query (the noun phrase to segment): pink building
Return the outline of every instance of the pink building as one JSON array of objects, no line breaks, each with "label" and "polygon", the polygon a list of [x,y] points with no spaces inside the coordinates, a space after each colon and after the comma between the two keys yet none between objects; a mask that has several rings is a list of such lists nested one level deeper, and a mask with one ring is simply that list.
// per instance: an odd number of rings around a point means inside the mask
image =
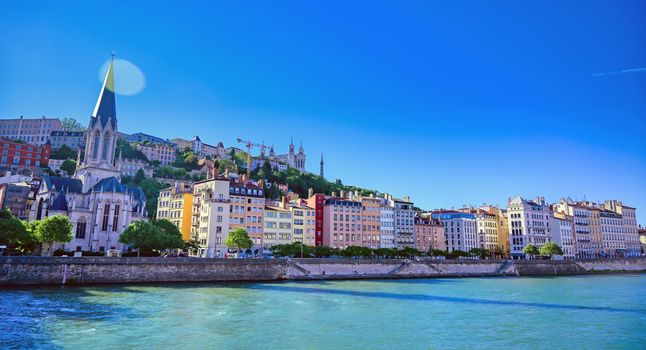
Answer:
[{"label": "pink building", "polygon": [[323,211],[323,245],[336,248],[344,248],[350,246],[363,246],[362,231],[362,217],[361,202],[337,197],[325,199]]},{"label": "pink building", "polygon": [[437,249],[446,251],[446,244],[445,240],[444,227],[438,220],[428,218],[416,217],[414,222],[415,240],[415,249],[425,253],[431,249]]}]

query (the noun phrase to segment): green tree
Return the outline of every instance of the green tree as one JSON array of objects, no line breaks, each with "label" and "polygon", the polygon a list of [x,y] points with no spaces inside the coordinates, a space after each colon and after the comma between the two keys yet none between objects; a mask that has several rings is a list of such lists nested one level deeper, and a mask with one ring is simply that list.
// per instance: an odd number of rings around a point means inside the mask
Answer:
[{"label": "green tree", "polygon": [[70,117],[66,117],[68,118],[63,118],[61,121],[63,131],[70,132],[78,131],[82,131],[85,129],[82,124],[75,119]]},{"label": "green tree", "polygon": [[119,242],[132,246],[138,250],[138,257],[140,254],[147,255],[153,255],[154,250],[161,250],[163,239],[161,230],[156,226],[148,222],[142,221],[138,221],[129,225],[119,237]]},{"label": "green tree", "polygon": [[530,243],[531,244],[528,244],[523,248],[522,253],[528,255],[533,258],[534,257],[539,254],[539,250],[535,245]]},{"label": "green tree", "polygon": [[419,251],[411,247],[404,247],[399,251],[398,256],[402,257],[421,256],[424,254]]},{"label": "green tree", "polygon": [[469,252],[472,256],[477,257],[481,259],[483,259],[490,256],[490,251],[484,248],[471,248]]},{"label": "green tree", "polygon": [[38,223],[35,229],[34,236],[40,243],[47,244],[53,248],[53,243],[65,243],[70,242],[73,238],[72,229],[73,231],[73,225],[67,216],[61,215],[56,215],[47,217]]},{"label": "green tree", "polygon": [[199,250],[201,246],[198,240],[192,239],[193,240],[185,241],[184,244],[184,249],[194,254],[196,254],[198,250]]},{"label": "green tree", "polygon": [[148,158],[140,151],[136,149],[127,141],[119,138],[117,141],[115,155],[121,154],[123,158],[128,159],[142,160],[148,162]]},{"label": "green tree", "polygon": [[66,172],[69,176],[73,175],[76,169],[76,162],[70,159],[65,159],[67,160],[64,160],[60,167],[60,169]]},{"label": "green tree", "polygon": [[234,248],[238,251],[251,248],[254,242],[249,238],[247,230],[241,227],[237,227],[230,231],[225,241],[225,245],[230,248]]},{"label": "green tree", "polygon": [[432,257],[439,257],[441,256],[446,257],[448,252],[444,251],[445,250],[430,248],[427,254]]},{"label": "green tree", "polygon": [[14,241],[14,249],[17,253],[32,255],[40,244],[37,239],[35,235],[36,230],[40,222],[38,221],[23,221],[22,223],[26,231],[26,235],[23,236]]},{"label": "green tree", "polygon": [[554,255],[563,255],[563,252],[561,248],[556,243],[552,242],[547,242],[540,248],[539,253],[542,256],[549,256],[550,258]]},{"label": "green tree", "polygon": [[315,247],[314,248],[314,256],[320,258],[333,256],[335,252],[334,251],[333,249],[327,246],[317,246]]},{"label": "green tree", "polygon": [[168,220],[164,219],[152,221],[152,224],[157,227],[160,231],[161,235],[160,236],[161,241],[159,245],[159,249],[168,249],[183,248],[185,244],[182,238],[181,232],[177,226]]},{"label": "green tree", "polygon": [[144,170],[140,168],[136,173],[133,181],[134,181],[135,184],[139,184],[146,178]]},{"label": "green tree", "polygon": [[14,217],[8,209],[2,209],[0,212],[0,244],[8,245],[9,244],[15,244],[19,240],[24,238],[27,234],[26,228],[20,220]]},{"label": "green tree", "polygon": [[77,157],[77,152],[76,152],[66,145],[62,145],[58,150],[52,152],[50,159],[62,160],[69,159],[76,159]]}]

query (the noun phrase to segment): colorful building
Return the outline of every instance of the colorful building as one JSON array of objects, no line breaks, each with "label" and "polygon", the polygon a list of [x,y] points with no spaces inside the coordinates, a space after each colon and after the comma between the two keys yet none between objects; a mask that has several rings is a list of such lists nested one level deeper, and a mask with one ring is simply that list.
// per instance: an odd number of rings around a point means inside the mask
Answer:
[{"label": "colorful building", "polygon": [[381,247],[380,239],[381,235],[380,226],[380,200],[371,195],[370,197],[359,197],[355,198],[361,203],[361,229],[362,241],[361,246],[368,247],[375,249]]},{"label": "colorful building", "polygon": [[175,186],[161,190],[158,199],[158,206],[156,216],[157,220],[164,219],[168,220],[177,226],[181,233],[183,241],[189,241],[191,237],[193,198],[193,190],[190,185],[176,182]]},{"label": "colorful building", "polygon": [[415,249],[416,249],[422,252],[427,252],[432,249],[436,249],[446,251],[445,236],[444,227],[439,220],[424,217],[416,216],[414,220],[415,240]]},{"label": "colorful building", "polygon": [[323,211],[323,245],[335,248],[345,248],[349,246],[362,246],[363,242],[362,235],[361,202],[340,197],[333,197],[325,200]]},{"label": "colorful building", "polygon": [[41,146],[14,142],[7,139],[0,140],[0,170],[11,170],[18,171],[26,169],[31,170],[47,166],[51,153],[51,147],[48,142]]},{"label": "colorful building", "polygon": [[315,246],[315,209],[308,206],[302,200],[297,200],[290,203],[290,209],[292,213],[292,218],[293,236],[292,238],[293,242],[300,242],[309,246]]},{"label": "colorful building", "polygon": [[326,195],[321,193],[313,194],[310,189],[309,198],[306,200],[308,207],[314,208],[315,214],[315,246],[323,246],[324,242],[323,233],[325,217],[324,210]]},{"label": "colorful building", "polygon": [[265,195],[262,186],[256,183],[248,181],[243,177],[234,179],[230,179],[229,190],[229,196],[231,201],[229,223],[230,229],[241,227],[245,228],[254,245],[253,250],[261,250],[263,246],[263,222],[265,203]]}]

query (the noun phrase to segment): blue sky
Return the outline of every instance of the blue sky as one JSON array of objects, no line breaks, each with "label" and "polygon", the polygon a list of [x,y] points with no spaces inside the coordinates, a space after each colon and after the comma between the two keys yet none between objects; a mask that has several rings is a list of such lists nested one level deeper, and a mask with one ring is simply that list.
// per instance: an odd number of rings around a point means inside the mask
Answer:
[{"label": "blue sky", "polygon": [[200,136],[205,142],[233,145],[237,137],[273,143],[279,152],[285,152],[291,136],[305,145],[308,170],[317,172],[320,152],[325,151],[327,177],[401,196],[409,194],[421,208],[447,208],[486,202],[504,205],[509,195],[543,196],[552,201],[564,196],[595,201],[614,197],[639,208],[638,219],[644,225],[646,205],[646,70],[646,25],[646,2],[637,1],[547,1],[427,1],[385,2],[311,1],[231,2],[216,4],[193,2],[164,6],[158,3],[138,4],[118,2],[1,2],[0,16],[0,118],[47,116],[58,117],[72,116],[86,123],[100,88],[99,69],[115,49],[117,57],[135,63],[146,76],[146,88],[137,95],[116,97],[121,131],[147,133],[167,138]]}]

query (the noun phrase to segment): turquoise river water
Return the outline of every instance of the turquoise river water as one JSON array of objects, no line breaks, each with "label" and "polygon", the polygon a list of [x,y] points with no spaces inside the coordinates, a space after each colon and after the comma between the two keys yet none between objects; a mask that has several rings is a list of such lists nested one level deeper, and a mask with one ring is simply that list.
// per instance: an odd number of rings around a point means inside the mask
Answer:
[{"label": "turquoise river water", "polygon": [[338,281],[267,283],[136,285],[73,287],[37,287],[0,290],[0,348],[67,349],[177,348],[182,349],[470,349],[478,348],[575,349],[646,349],[646,274],[531,278],[483,278]]}]

